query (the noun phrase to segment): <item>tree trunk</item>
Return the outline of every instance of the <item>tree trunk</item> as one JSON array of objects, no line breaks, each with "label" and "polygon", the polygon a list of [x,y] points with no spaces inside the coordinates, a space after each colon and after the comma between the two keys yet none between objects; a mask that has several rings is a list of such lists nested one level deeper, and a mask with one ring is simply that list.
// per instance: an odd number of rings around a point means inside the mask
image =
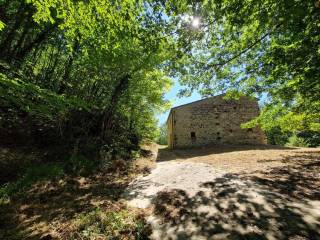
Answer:
[{"label": "tree trunk", "polygon": [[79,50],[80,47],[79,42],[76,38],[73,47],[73,51],[71,55],[69,57],[66,66],[64,74],[62,78],[61,85],[59,90],[58,93],[61,94],[65,92],[67,85],[66,83],[68,82],[70,75],[73,63],[76,55]]},{"label": "tree trunk", "polygon": [[22,32],[17,42],[13,47],[13,51],[11,52],[12,58],[16,58],[17,55],[19,51],[19,49],[21,49],[26,40],[28,35],[32,29],[33,28],[32,21],[32,14],[34,14],[30,11],[26,13],[25,14],[24,19],[25,19],[24,23],[21,23],[23,31]]},{"label": "tree trunk", "polygon": [[56,22],[55,24],[50,26],[45,29],[39,34],[28,44],[21,49],[17,54],[17,60],[20,61],[18,60],[22,61],[32,50],[35,46],[40,44],[45,41],[52,32],[57,28],[59,24]]},{"label": "tree trunk", "polygon": [[56,68],[59,62],[61,52],[61,48],[60,47],[56,50],[58,51],[52,56],[52,59],[54,59],[48,67],[45,73],[45,79],[51,80],[53,79],[53,75]]},{"label": "tree trunk", "polygon": [[111,98],[110,102],[108,106],[105,110],[103,115],[102,126],[102,137],[104,140],[106,136],[108,131],[111,127],[112,119],[114,117],[114,113],[120,99],[123,94],[127,89],[129,84],[130,76],[131,75],[127,74],[121,78],[120,79],[113,92]]},{"label": "tree trunk", "polygon": [[3,32],[7,32],[6,36],[3,38],[0,44],[0,50],[2,58],[2,59],[10,61],[11,55],[12,43],[16,35],[17,31],[20,27],[24,19],[25,14],[24,13],[25,8],[24,1],[22,1],[16,14],[17,14],[17,17],[14,22],[11,26],[11,29],[9,24],[8,28]]}]

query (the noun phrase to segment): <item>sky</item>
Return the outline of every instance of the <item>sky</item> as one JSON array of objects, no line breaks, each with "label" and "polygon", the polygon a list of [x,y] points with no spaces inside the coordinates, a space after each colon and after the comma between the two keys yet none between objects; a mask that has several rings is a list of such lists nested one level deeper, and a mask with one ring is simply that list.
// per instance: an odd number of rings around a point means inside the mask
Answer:
[{"label": "sky", "polygon": [[[171,101],[173,107],[179,106],[185,104],[196,101],[201,99],[201,97],[199,93],[195,92],[189,97],[183,97],[181,98],[177,97],[177,95],[180,89],[182,89],[182,87],[179,83],[177,79],[175,80],[174,81],[174,85],[171,89],[166,95],[165,93],[165,99]],[[157,116],[158,122],[159,120],[159,125],[161,125],[166,122],[170,110],[168,110],[168,111],[162,114],[158,114]]]}]

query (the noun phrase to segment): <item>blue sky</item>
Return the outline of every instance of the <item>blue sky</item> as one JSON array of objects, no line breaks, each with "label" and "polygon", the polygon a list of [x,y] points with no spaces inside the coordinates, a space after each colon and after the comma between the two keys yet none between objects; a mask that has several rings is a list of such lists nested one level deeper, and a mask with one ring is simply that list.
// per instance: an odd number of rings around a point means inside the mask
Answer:
[{"label": "blue sky", "polygon": [[[195,92],[189,97],[183,97],[181,98],[177,97],[177,95],[180,89],[182,89],[181,85],[179,84],[178,79],[175,79],[174,81],[174,85],[171,89],[165,96],[166,99],[171,101],[172,103],[172,107],[174,107],[202,99],[199,93]],[[159,125],[160,125],[166,122],[169,113],[169,109],[168,111],[162,114],[158,114],[157,117],[157,118],[159,121]]]}]

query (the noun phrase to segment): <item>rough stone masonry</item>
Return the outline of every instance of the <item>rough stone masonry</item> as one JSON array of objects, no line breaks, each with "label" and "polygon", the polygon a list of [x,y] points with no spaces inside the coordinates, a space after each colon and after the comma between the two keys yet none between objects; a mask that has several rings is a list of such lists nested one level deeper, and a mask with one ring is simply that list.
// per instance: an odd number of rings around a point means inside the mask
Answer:
[{"label": "rough stone masonry", "polygon": [[247,97],[242,97],[238,100],[230,99],[228,100],[224,99],[224,95],[219,95],[176,107],[171,109],[167,122],[168,134],[168,144],[170,148],[178,148],[194,146],[202,146],[212,144],[266,144],[266,138],[264,133],[259,127],[244,129],[240,127],[242,123],[245,123],[259,115],[259,108],[257,100]]}]

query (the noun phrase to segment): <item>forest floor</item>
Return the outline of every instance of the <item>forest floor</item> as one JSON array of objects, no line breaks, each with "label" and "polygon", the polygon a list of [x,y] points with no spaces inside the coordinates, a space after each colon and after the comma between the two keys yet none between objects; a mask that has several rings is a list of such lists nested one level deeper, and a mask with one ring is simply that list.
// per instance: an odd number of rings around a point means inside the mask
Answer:
[{"label": "forest floor", "polygon": [[[148,174],[151,168],[155,167],[157,147],[154,143],[143,147],[141,156],[134,161],[128,162],[121,160],[117,160],[107,166],[81,176],[60,173],[59,163],[37,163],[21,177],[0,186],[0,239],[7,240],[33,239],[37,240],[66,239],[100,239],[145,239],[150,233],[149,225],[145,221],[145,214],[143,210],[127,206],[126,200],[121,196],[129,183],[139,175]],[[0,151],[0,166],[9,168],[9,164],[19,167],[23,160],[37,161],[41,154],[36,150],[2,147]],[[2,171],[1,180],[9,179],[9,175]]]},{"label": "forest floor", "polygon": [[129,185],[126,196],[129,201],[129,206],[141,208],[148,212],[149,216],[147,220],[153,229],[151,239],[284,239],[297,240],[320,239],[320,148],[285,148],[270,146],[235,146],[231,147],[220,146],[218,147],[177,150],[172,151],[160,146],[157,161],[157,165],[148,176],[142,176],[135,180]]}]

